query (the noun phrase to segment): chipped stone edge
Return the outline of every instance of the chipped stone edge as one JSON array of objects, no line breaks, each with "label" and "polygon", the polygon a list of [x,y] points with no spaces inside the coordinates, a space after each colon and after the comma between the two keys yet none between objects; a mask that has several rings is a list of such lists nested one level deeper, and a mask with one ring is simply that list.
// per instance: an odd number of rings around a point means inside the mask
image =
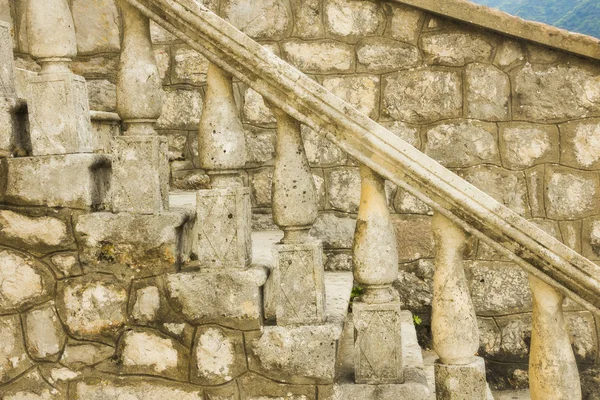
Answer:
[{"label": "chipped stone edge", "polygon": [[465,0],[393,0],[393,1],[439,15],[475,25],[504,34],[579,55],[593,59],[600,60],[600,39],[566,30],[542,23],[523,19],[492,8],[469,2]]}]

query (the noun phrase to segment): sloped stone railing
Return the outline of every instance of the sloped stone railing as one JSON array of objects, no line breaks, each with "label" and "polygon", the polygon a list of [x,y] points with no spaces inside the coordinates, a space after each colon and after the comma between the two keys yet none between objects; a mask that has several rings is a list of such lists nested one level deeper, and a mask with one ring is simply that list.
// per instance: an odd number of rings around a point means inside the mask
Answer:
[{"label": "sloped stone railing", "polygon": [[[272,105],[278,120],[278,137],[292,148],[298,136],[298,121],[305,124],[328,138],[362,163],[361,172],[363,184],[354,248],[356,262],[355,279],[366,286],[366,293],[357,305],[357,345],[374,338],[368,313],[389,313],[390,318],[380,323],[392,335],[391,344],[383,349],[372,346],[360,347],[365,357],[378,357],[381,368],[362,373],[360,356],[356,361],[356,383],[402,383],[402,374],[394,338],[398,336],[394,316],[400,308],[390,289],[394,270],[394,241],[389,239],[389,216],[384,210],[383,178],[391,180],[436,210],[433,226],[436,243],[436,274],[434,280],[433,321],[434,345],[441,359],[436,366],[436,383],[439,398],[454,398],[452,393],[462,389],[465,398],[480,399],[485,397],[485,371],[482,360],[474,356],[478,346],[477,325],[462,266],[462,252],[469,232],[529,271],[534,300],[530,382],[533,399],[575,399],[581,397],[576,367],[562,313],[562,303],[565,294],[595,313],[600,309],[600,267],[556,240],[365,116],[277,57],[193,0],[123,0],[145,17],[152,20],[208,58],[221,75],[230,75],[248,84]],[[310,212],[298,216],[279,210],[276,205],[274,211],[291,243],[304,244],[303,230],[312,223]],[[308,172],[302,170],[302,157],[294,159],[285,145],[279,143],[278,159],[296,163],[302,180]],[[292,189],[275,179],[275,194]],[[450,384],[451,379],[460,382],[458,389]]]}]

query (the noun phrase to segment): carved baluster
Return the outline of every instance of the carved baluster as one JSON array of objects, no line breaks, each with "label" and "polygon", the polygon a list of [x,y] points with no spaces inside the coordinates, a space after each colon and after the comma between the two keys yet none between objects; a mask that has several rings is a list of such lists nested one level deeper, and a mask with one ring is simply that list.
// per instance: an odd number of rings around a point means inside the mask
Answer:
[{"label": "carved baluster", "polygon": [[46,1],[29,1],[27,11],[27,30],[30,53],[42,67],[40,74],[28,80],[30,97],[28,101],[32,155],[47,155],[92,152],[91,124],[86,83],[82,77],[74,75],[70,70],[70,65],[77,52],[74,24],[67,0],[48,0]]},{"label": "carved baluster", "polygon": [[123,19],[123,33],[121,47],[122,51],[117,79],[117,111],[123,122],[125,130],[124,135],[114,139],[112,146],[113,159],[112,202],[113,212],[157,213],[168,208],[168,179],[169,175],[166,138],[157,135],[154,126],[161,113],[162,105],[162,84],[155,59],[150,36],[149,20],[142,14],[124,0],[119,0],[119,5]]},{"label": "carved baluster", "polygon": [[400,315],[401,309],[399,299],[392,286],[398,275],[398,257],[395,233],[387,205],[384,179],[366,166],[361,165],[360,170],[362,181],[360,203],[353,245],[354,280],[364,288],[364,294],[354,301],[353,308],[355,331],[355,383],[381,384],[382,383],[403,383],[401,332],[400,327]]},{"label": "carved baluster", "polygon": [[532,332],[529,365],[529,376],[531,399],[536,400],[548,399],[565,400],[574,400],[582,398],[580,381],[576,361],[572,349],[571,344],[562,309],[564,297],[561,293],[531,275],[529,279],[533,297]]},{"label": "carved baluster", "polygon": [[440,358],[435,365],[436,399],[453,399],[478,400],[486,398],[486,380],[484,359],[475,356],[479,346],[479,334],[476,316],[465,276],[463,265],[463,253],[468,235],[461,228],[441,214],[436,212],[432,220],[432,226],[436,247],[435,261],[434,290],[432,308],[432,329],[434,349]]},{"label": "carved baluster", "polygon": [[275,260],[273,280],[276,293],[275,310],[278,325],[320,323],[324,321],[324,306],[325,302],[322,243],[308,235],[317,215],[316,192],[312,175],[305,152],[300,129],[300,123],[275,106],[270,106],[277,120],[277,137],[276,156],[272,186],[273,218],[275,222],[284,232],[284,237],[281,243],[275,245],[274,250]]},{"label": "carved baluster", "polygon": [[197,208],[196,243],[195,247],[200,265],[224,268],[244,268],[251,262],[251,206],[249,189],[243,186],[240,170],[245,166],[246,154],[245,137],[233,93],[232,77],[214,64],[210,64],[207,76],[207,87],[198,136],[200,166],[205,169],[210,178],[211,189],[197,191]]}]

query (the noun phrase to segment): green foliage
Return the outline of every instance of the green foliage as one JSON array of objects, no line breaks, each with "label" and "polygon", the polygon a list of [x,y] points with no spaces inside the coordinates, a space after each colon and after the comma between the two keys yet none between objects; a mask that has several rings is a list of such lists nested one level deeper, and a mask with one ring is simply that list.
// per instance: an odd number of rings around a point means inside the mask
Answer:
[{"label": "green foliage", "polygon": [[528,20],[538,21],[572,31],[586,34],[592,36],[600,37],[600,2],[597,0],[546,0],[542,1],[538,0],[471,0],[477,3],[487,6],[499,9],[510,14],[515,15]]},{"label": "green foliage", "polygon": [[422,321],[422,319],[417,315],[413,315],[413,322],[415,326],[417,326],[421,325]]},{"label": "green foliage", "polygon": [[356,298],[361,296],[364,292],[364,288],[360,286],[354,286],[351,293],[350,301],[352,304],[352,301]]}]

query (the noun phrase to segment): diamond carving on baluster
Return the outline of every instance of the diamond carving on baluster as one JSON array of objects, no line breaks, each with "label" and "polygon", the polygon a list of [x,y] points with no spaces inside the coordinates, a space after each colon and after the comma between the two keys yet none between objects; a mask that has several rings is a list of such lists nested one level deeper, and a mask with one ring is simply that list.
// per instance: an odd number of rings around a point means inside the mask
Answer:
[{"label": "diamond carving on baluster", "polygon": [[366,328],[362,333],[362,337],[359,347],[362,356],[363,364],[366,369],[365,374],[371,375],[384,378],[392,378],[396,376],[395,362],[397,357],[395,348],[390,349],[389,356],[382,358],[377,356],[382,343],[388,343],[393,340],[394,331],[390,327],[395,317],[393,312],[378,311],[380,312],[374,312],[366,319],[365,324]]}]

